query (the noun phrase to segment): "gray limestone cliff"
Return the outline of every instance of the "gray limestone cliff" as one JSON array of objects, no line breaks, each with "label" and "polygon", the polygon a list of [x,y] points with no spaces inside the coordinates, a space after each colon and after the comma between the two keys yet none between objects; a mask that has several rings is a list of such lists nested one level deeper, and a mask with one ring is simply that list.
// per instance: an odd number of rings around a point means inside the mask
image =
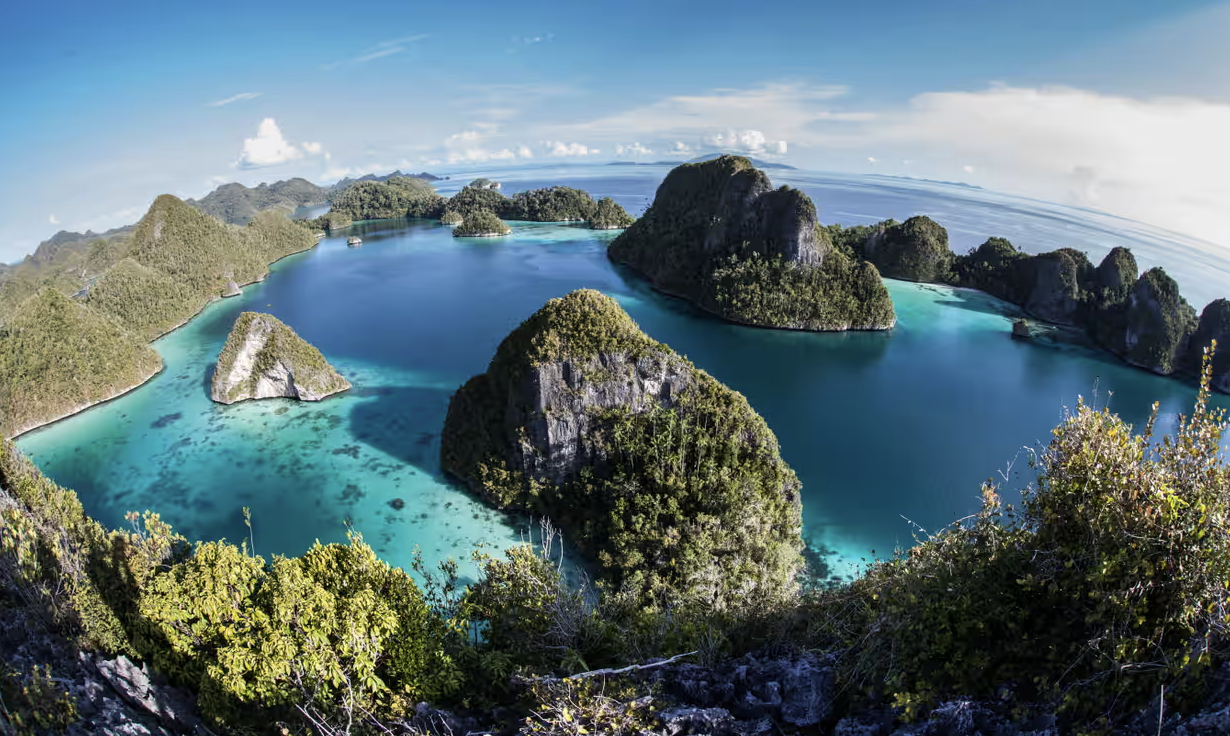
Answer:
[{"label": "gray limestone cliff", "polygon": [[767,175],[741,156],[723,156],[706,162],[680,165],[671,171],[657,190],[652,206],[609,245],[608,257],[643,274],[657,289],[682,297],[718,316],[743,324],[805,330],[888,329],[896,323],[892,303],[875,267],[836,250],[818,222],[815,206],[803,192],[787,187],[774,188]]},{"label": "gray limestone cliff", "polygon": [[215,366],[211,388],[211,399],[226,404],[248,399],[283,397],[314,401],[350,388],[350,383],[325,361],[320,352],[297,335],[286,325],[271,315],[245,311],[237,319]]},{"label": "gray limestone cliff", "polygon": [[[599,562],[605,580],[629,586],[633,595],[667,595],[712,601],[716,590],[741,589],[750,595],[775,596],[793,588],[801,547],[798,479],[780,458],[776,437],[742,397],[643,333],[613,299],[589,289],[550,301],[502,341],[486,372],[470,379],[451,399],[442,436],[441,467],[494,506],[529,510],[550,517],[583,552]],[[698,514],[714,520],[712,525],[697,524]],[[641,528],[648,517],[655,519],[650,528]]]},{"label": "gray limestone cliff", "polygon": [[1081,300],[1083,282],[1093,270],[1084,254],[1067,249],[1051,252],[1037,255],[1032,260],[1033,281],[1029,296],[1024,306],[1027,311],[1039,318],[1056,324],[1067,325],[1076,325]]}]

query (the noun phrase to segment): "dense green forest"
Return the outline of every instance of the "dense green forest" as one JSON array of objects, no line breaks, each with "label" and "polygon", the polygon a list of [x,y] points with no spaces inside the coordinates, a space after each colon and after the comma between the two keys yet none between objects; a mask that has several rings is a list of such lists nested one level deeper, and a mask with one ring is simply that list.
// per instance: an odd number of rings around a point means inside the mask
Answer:
[{"label": "dense green forest", "polygon": [[459,224],[454,228],[453,233],[454,237],[477,237],[497,235],[507,235],[511,232],[511,228],[494,214],[484,210],[479,210],[465,216]]},{"label": "dense green forest", "polygon": [[91,403],[114,396],[138,385],[161,369],[161,360],[141,336],[130,331],[116,321],[70,299],[54,289],[45,288],[22,304],[0,329],[0,427],[0,436],[9,437],[30,427],[78,410]]},{"label": "dense green forest", "polygon": [[362,181],[353,185],[333,199],[330,213],[337,213],[355,220],[382,219],[404,217],[439,217],[444,200],[428,182],[418,179],[395,177],[383,182]]},{"label": "dense green forest", "polygon": [[[62,247],[46,265],[17,270],[16,280],[6,280],[0,287],[4,310],[0,324],[7,330],[0,369],[4,405],[0,425],[7,436],[138,384],[159,370],[160,363],[146,343],[187,321],[211,301],[225,293],[229,282],[247,283],[266,277],[269,262],[315,246],[313,234],[276,212],[259,212],[246,227],[225,224],[169,195],[160,196],[128,237],[96,241],[83,248]],[[79,302],[68,298],[82,287],[82,274],[97,274]],[[46,339],[49,345],[38,350],[38,341]]]}]

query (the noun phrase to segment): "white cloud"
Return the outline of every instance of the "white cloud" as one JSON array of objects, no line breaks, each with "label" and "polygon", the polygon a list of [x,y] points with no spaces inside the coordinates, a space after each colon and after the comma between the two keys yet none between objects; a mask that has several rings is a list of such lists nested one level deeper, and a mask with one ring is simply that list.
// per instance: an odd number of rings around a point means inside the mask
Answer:
[{"label": "white cloud", "polygon": [[218,107],[230,104],[236,102],[249,100],[261,96],[262,93],[256,92],[244,92],[225,99],[213,102],[207,103],[207,106],[212,107]]},{"label": "white cloud", "polygon": [[676,141],[671,151],[674,154],[688,154],[693,152],[693,149],[685,143],[681,141]]},{"label": "white cloud", "polygon": [[393,55],[403,52],[411,44],[427,38],[428,34],[419,34],[381,42],[352,57],[323,65],[323,69],[332,69],[343,65],[358,64]]},{"label": "white cloud", "polygon": [[1225,207],[1230,198],[1230,145],[1226,145],[1226,131],[1230,129],[1230,104],[1178,98],[1133,99],[1068,88],[1013,88],[1001,86],[978,92],[929,93],[914,98],[908,108],[891,116],[883,115],[863,131],[863,138],[878,145],[894,145],[913,151],[937,169],[979,159],[982,185],[1008,192],[1095,208],[1230,246]]},{"label": "white cloud", "polygon": [[517,151],[517,155],[522,158],[532,158],[533,154],[532,150],[528,146],[520,145]]},{"label": "white cloud", "polygon": [[867,160],[869,163],[873,164],[873,165],[877,163],[877,159],[873,157],[868,157]]},{"label": "white cloud", "polygon": [[245,139],[242,153],[234,166],[241,169],[250,169],[280,164],[302,158],[305,150],[312,155],[318,154],[322,148],[321,143],[304,143],[302,149],[286,141],[274,118],[265,118],[260,122],[256,137]]},{"label": "white cloud", "polygon": [[49,222],[54,225],[60,224],[59,219],[52,213],[49,217]]},{"label": "white cloud", "polygon": [[565,143],[561,141],[546,141],[542,144],[548,149],[546,155],[557,157],[570,157],[583,156],[600,153],[598,149],[591,149],[584,144],[576,143]]},{"label": "white cloud", "polygon": [[651,155],[654,151],[644,146],[639,141],[628,145],[616,145],[616,155],[621,156],[625,155],[634,156]]},{"label": "white cloud", "polygon": [[962,170],[966,173],[970,173],[970,174],[974,173],[975,170],[973,166],[969,165],[963,165]]}]

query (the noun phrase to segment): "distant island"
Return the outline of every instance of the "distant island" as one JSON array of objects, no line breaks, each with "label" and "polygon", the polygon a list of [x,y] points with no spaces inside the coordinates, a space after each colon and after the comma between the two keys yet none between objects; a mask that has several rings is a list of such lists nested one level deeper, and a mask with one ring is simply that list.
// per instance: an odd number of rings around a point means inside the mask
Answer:
[{"label": "distant island", "polygon": [[803,192],[788,187],[774,188],[767,175],[745,157],[723,156],[703,162],[679,165],[666,176],[648,210],[609,245],[607,257],[644,275],[656,289],[681,297],[720,317],[746,325],[816,331],[881,330],[892,328],[896,320],[892,301],[874,265],[832,246],[828,232],[818,222],[815,206]]},{"label": "distant island", "polygon": [[238,183],[224,184],[200,200],[184,200],[188,204],[229,224],[246,225],[261,211],[278,210],[289,214],[299,207],[326,204],[330,190],[316,185],[300,177],[268,185],[263,182],[252,189]]}]

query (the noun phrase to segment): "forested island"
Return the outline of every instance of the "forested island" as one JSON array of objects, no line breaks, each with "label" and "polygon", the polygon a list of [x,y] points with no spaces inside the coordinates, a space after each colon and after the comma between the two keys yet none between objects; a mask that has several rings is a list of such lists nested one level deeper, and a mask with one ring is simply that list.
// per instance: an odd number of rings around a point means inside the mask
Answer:
[{"label": "forested island", "polygon": [[723,318],[748,325],[822,331],[891,329],[896,320],[891,300],[874,265],[832,246],[828,232],[819,224],[813,202],[802,192],[786,187],[774,189],[767,176],[744,157],[726,156],[674,168],[660,185],[650,208],[608,246],[608,257],[645,275],[656,288],[683,298]]},{"label": "forested island", "polygon": [[74,301],[52,286],[44,286],[0,322],[0,394],[0,434],[9,438],[135,388],[161,370],[161,359],[146,344],[190,320],[209,303],[233,292],[241,285],[265,279],[270,262],[313,247],[317,241],[308,230],[273,212],[260,213],[245,227],[226,224],[170,195],[161,195],[126,239],[89,248],[101,275]]},{"label": "forested island", "polygon": [[[890,220],[870,226],[831,227],[830,235],[839,248],[875,264],[886,277],[976,289],[1018,306],[1040,321],[1078,328],[1091,342],[1131,364],[1161,375],[1198,375],[1204,352],[1214,339],[1223,345],[1230,345],[1230,301],[1223,298],[1210,302],[1199,316],[1181,295],[1177,283],[1160,266],[1141,273],[1129,248],[1113,248],[1096,267],[1083,252],[1069,248],[1032,255],[1019,251],[1005,238],[993,237],[961,256],[950,251],[946,229],[926,216],[917,216],[900,223]],[[1230,351],[1225,351],[1213,360],[1211,386],[1230,393]]]},{"label": "forested island", "polygon": [[[982,485],[980,511],[867,568],[853,583],[836,584],[804,553],[799,479],[781,457],[777,437],[747,399],[647,334],[607,295],[583,289],[546,302],[506,336],[485,368],[452,394],[440,441],[440,467],[484,502],[535,520],[537,535],[497,557],[480,554],[477,579],[462,583],[452,562],[408,572],[385,564],[357,532],[344,544],[317,544],[300,557],[257,556],[258,538],[191,543],[152,513],[129,514],[130,528],[109,530],[87,515],[75,493],[46,479],[7,439],[0,439],[0,724],[16,732],[191,733],[238,734],[655,734],[833,733],[848,736],[1131,734],[1224,734],[1230,727],[1230,593],[1230,470],[1220,452],[1228,423],[1208,402],[1211,385],[1226,387],[1230,301],[1217,299],[1198,317],[1161,268],[1140,273],[1130,251],[1116,248],[1097,266],[1070,249],[1030,256],[995,237],[962,257],[951,253],[945,229],[926,217],[861,227],[822,226],[805,194],[773,186],[748,160],[725,157],[678,168],[662,183],[652,209],[611,243],[610,257],[632,265],[656,285],[737,322],[804,329],[886,322],[893,312],[880,276],[977,288],[1017,305],[1039,319],[1079,328],[1107,349],[1155,373],[1198,372],[1201,391],[1171,439],[1152,436],[1156,410],[1142,434],[1106,409],[1078,403],[1033,460],[1037,478],[1016,509],[1002,503],[995,483]],[[47,261],[92,269],[77,297],[39,283],[0,323],[0,420],[5,437],[131,388],[161,367],[148,343],[240,286],[264,278],[270,261],[315,245],[314,226],[263,211],[241,228],[164,194],[132,230],[80,247],[67,238]],[[315,398],[349,386],[319,352],[270,315],[248,312],[237,319],[212,378],[220,401],[278,395]],[[352,186],[334,220],[416,208],[457,224],[499,222],[501,211],[599,222],[621,215],[576,189],[557,187],[505,197],[488,186],[468,187],[450,199],[396,177]],[[580,556],[594,583],[565,580],[560,547]]]}]

